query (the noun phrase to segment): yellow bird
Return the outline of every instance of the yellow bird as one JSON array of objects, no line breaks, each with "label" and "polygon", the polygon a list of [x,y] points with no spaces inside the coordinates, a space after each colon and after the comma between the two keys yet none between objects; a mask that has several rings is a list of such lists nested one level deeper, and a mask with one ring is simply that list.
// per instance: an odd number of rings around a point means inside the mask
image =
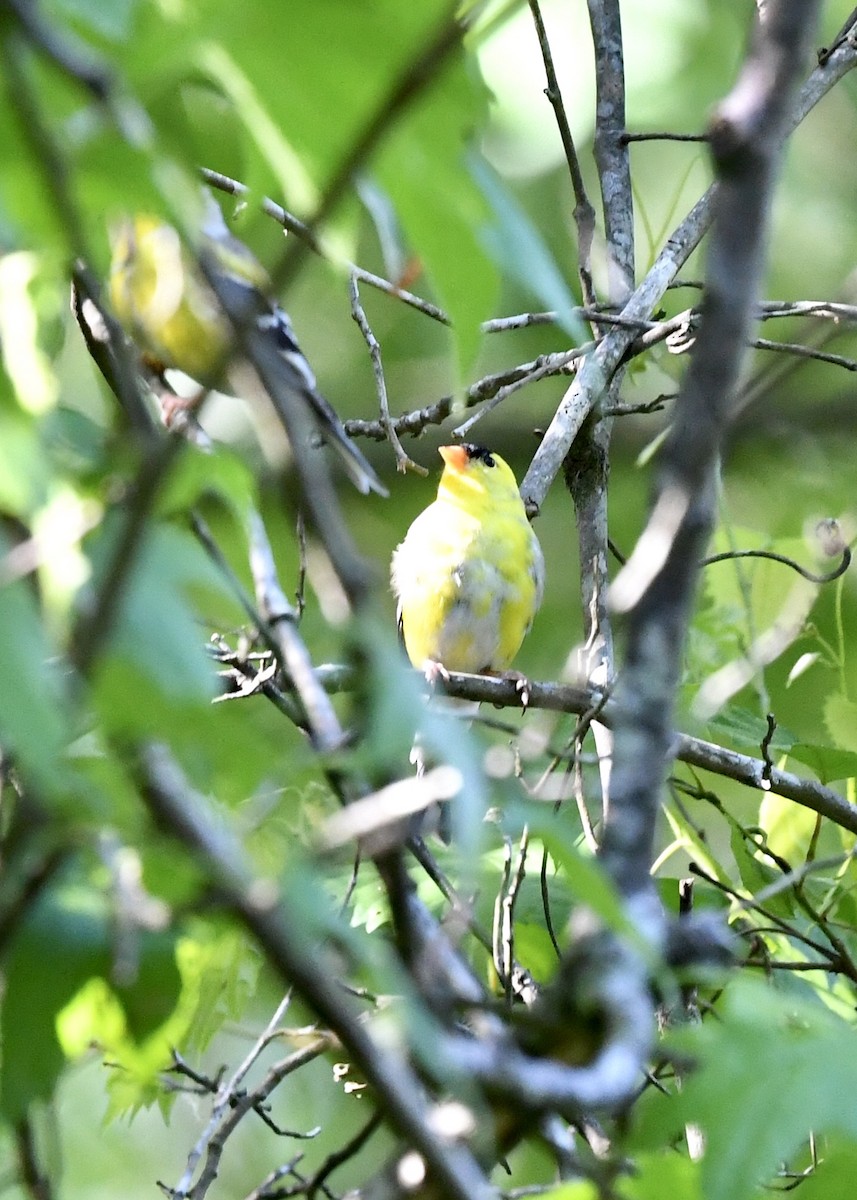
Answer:
[{"label": "yellow bird", "polygon": [[[110,298],[115,314],[139,349],[155,362],[156,369],[177,368],[207,386],[217,386],[235,339],[235,330],[212,287],[184,245],[177,230],[158,217],[142,214],[119,222],[112,232]],[[370,464],[348,435],[335,411],[318,390],[315,377],[297,342],[287,313],[265,295],[269,285],[267,273],[248,248],[228,230],[218,204],[206,193],[203,224],[198,249],[199,259],[214,275],[232,310],[247,314],[255,329],[276,352],[275,367],[284,388],[310,408],[323,438],[338,452],[348,473],[360,491],[388,495]],[[277,396],[270,397],[277,408]]]},{"label": "yellow bird", "polygon": [[543,595],[544,563],[541,547],[528,521],[513,472],[500,456],[472,443],[439,448],[445,464],[436,500],[416,518],[392,558],[392,587],[398,599],[399,625],[410,661],[422,670],[438,664],[449,671],[476,673],[502,672],[510,665],[532,623]]}]

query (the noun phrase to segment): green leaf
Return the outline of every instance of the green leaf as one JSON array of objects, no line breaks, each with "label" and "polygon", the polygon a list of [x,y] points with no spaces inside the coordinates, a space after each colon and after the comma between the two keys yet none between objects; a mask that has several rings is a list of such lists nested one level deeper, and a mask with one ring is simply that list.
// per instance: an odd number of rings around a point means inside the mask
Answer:
[{"label": "green leaf", "polygon": [[762,798],[759,809],[759,824],[765,832],[767,844],[772,851],[791,863],[797,863],[805,858],[816,827],[817,813],[769,791]]},{"label": "green leaf", "polygon": [[843,1050],[851,1042],[852,1028],[822,1007],[803,1004],[793,996],[783,998],[762,983],[743,979],[732,982],[718,1011],[718,1019],[669,1034],[670,1041],[700,1064],[679,1094],[647,1106],[635,1141],[644,1145],[662,1144],[690,1121],[701,1126],[708,1148],[701,1166],[705,1200],[748,1200],[781,1164],[794,1155],[811,1131],[857,1134],[857,1112],[847,1100],[857,1090],[857,1059]]},{"label": "green leaf", "polygon": [[554,973],[558,963],[557,953],[546,928],[542,925],[515,921],[515,959],[539,981],[547,981]]},{"label": "green leaf", "polygon": [[[92,980],[109,980],[116,958],[115,921],[98,892],[82,885],[67,885],[42,897],[17,930],[6,968],[6,987],[0,1019],[4,1052],[3,1071],[0,1077],[0,1110],[10,1122],[22,1119],[34,1101],[49,1099],[67,1059],[56,1026],[64,1009]],[[127,1035],[142,1041],[170,1015],[178,997],[180,983],[171,935],[137,930],[133,933],[136,968],[132,979],[122,987],[89,989],[65,1018],[65,1037],[75,1045],[75,1028],[87,1027],[76,1043],[78,1053],[89,1047],[93,1037],[109,1045]],[[104,1002],[111,992],[119,1006]]]},{"label": "green leaf", "polygon": [[495,261],[507,275],[518,283],[543,307],[558,312],[558,322],[577,345],[585,342],[588,336],[580,319],[574,312],[575,300],[552,255],[530,219],[497,174],[483,160],[473,156],[470,161],[471,172],[491,207],[495,223],[484,234],[485,244]]},{"label": "green leaf", "polygon": [[700,1164],[672,1151],[666,1153],[642,1155],[635,1159],[633,1173],[621,1181],[617,1195],[623,1200],[662,1200],[666,1197],[679,1197],[683,1200],[709,1200],[703,1195]]},{"label": "green leaf", "polygon": [[206,1050],[211,1040],[222,1028],[226,1021],[238,1021],[244,1016],[246,1008],[256,991],[260,960],[258,952],[242,931],[219,929],[197,922],[179,942],[178,959],[184,986],[185,1027],[178,1044],[198,1054]]},{"label": "green leaf", "polygon": [[[724,739],[741,751],[750,751],[758,754],[763,741],[768,735],[768,722],[752,711],[737,705],[731,705],[721,711],[707,723],[707,730],[715,737]],[[798,738],[788,729],[778,724],[770,743],[769,749],[772,754],[789,752]]]},{"label": "green leaf", "polygon": [[826,746],[798,742],[789,751],[791,757],[811,768],[822,783],[827,784],[837,780],[857,777],[857,752]]},{"label": "green leaf", "polygon": [[[734,614],[735,619],[742,625],[748,638],[755,639],[777,623],[783,636],[783,650],[802,629],[802,621],[811,608],[818,593],[820,586],[797,576],[785,564],[765,558],[734,558],[709,565],[704,572],[704,592],[719,607]],[[734,526],[719,530],[712,542],[711,553],[720,553],[758,549],[773,552],[800,563],[807,559],[807,546],[802,538],[771,538],[757,530]],[[787,638],[786,621],[794,628],[794,636]]]},{"label": "green leaf", "polygon": [[8,960],[2,1012],[3,1068],[0,1074],[0,1108],[5,1118],[13,1122],[22,1119],[35,1099],[49,1099],[65,1061],[54,1026],[58,1013],[88,979],[109,969],[109,935],[104,913],[95,914],[84,898],[80,908],[43,901],[20,928]]},{"label": "green leaf", "polygon": [[527,822],[532,837],[539,837],[553,860],[563,871],[569,889],[574,900],[591,908],[609,928],[618,934],[626,936],[642,953],[649,954],[651,950],[637,929],[629,920],[621,897],[600,863],[590,856],[581,852],[550,816],[544,813],[543,806],[533,809],[527,807]]},{"label": "green leaf", "polygon": [[159,498],[159,513],[183,515],[204,497],[215,496],[222,500],[243,523],[246,519],[250,506],[256,501],[256,485],[252,473],[244,462],[230,449],[219,447],[207,452],[189,446],[171,473]]},{"label": "green leaf", "polygon": [[[31,581],[24,579],[4,585],[0,582],[0,743],[19,760],[24,772],[48,789],[57,789],[61,784],[60,756],[69,732],[62,686],[54,649],[48,641]],[[9,547],[0,535],[0,560]]]},{"label": "green leaf", "polygon": [[[800,1185],[801,1200],[850,1200],[854,1190],[854,1181],[857,1176],[857,1140],[833,1136],[824,1139],[820,1149],[820,1159],[813,1170],[807,1162],[807,1175]],[[796,1164],[799,1170],[803,1164]]]},{"label": "green leaf", "polygon": [[840,693],[832,693],[826,699],[824,705],[824,720],[834,745],[841,749],[857,753],[857,704]]},{"label": "green leaf", "polygon": [[[728,818],[731,826],[731,846],[742,883],[749,893],[753,895],[781,878],[781,873],[768,864],[762,857],[754,853],[739,823]],[[793,905],[787,892],[770,897],[767,903],[770,909],[787,920],[793,915]]]},{"label": "green leaf", "polygon": [[[200,617],[210,615],[193,602],[193,595],[214,595],[218,611],[226,604],[227,624],[236,615],[231,598],[227,596],[223,581],[194,538],[188,532],[168,524],[152,525],[148,530],[126,583],[110,645],[111,655],[135,665],[167,694],[201,700],[212,699],[218,690],[214,667],[205,650],[205,634]],[[94,542],[92,553],[96,582],[117,539],[125,534],[121,514],[112,514]]]},{"label": "green leaf", "polygon": [[460,372],[466,373],[472,366],[481,343],[480,322],[489,317],[499,292],[499,275],[492,257],[484,249],[482,232],[490,210],[466,168],[465,152],[476,128],[484,119],[485,93],[460,53],[439,82],[407,115],[387,141],[376,168],[412,248],[420,260],[440,302],[452,321]]},{"label": "green leaf", "polygon": [[539,1194],[542,1200],[599,1200],[599,1189],[591,1182],[584,1180],[579,1180],[574,1182],[564,1183],[544,1191],[539,1190]]},{"label": "green leaf", "polygon": [[0,505],[9,512],[21,517],[27,516],[44,500],[49,484],[49,465],[44,455],[36,426],[17,412],[0,411]]}]

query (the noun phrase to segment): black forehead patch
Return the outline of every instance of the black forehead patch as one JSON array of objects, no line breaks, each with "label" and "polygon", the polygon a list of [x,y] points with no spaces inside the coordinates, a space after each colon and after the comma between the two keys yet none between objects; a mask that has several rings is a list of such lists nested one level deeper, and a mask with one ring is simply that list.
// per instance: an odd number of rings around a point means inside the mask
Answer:
[{"label": "black forehead patch", "polygon": [[484,462],[487,467],[495,467],[495,461],[490,451],[485,447],[480,445],[469,443],[465,443],[462,447],[471,461],[478,460]]}]

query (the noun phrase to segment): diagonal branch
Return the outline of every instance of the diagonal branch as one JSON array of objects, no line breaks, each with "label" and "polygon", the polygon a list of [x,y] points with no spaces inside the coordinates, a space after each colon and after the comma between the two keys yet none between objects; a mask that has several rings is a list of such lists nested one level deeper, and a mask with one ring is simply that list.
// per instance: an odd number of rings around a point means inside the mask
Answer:
[{"label": "diagonal branch", "polygon": [[[586,359],[558,409],[522,483],[521,492],[530,513],[538,512],[550,486],[560,469],[570,446],[591,411],[600,402],[609,381],[635,336],[630,329],[616,328],[602,340],[597,349]],[[647,322],[666,291],[709,227],[713,216],[716,183],[700,198],[670,237],[646,276],[629,299],[622,312],[622,318]],[[837,82],[857,65],[857,43],[845,41],[809,77],[800,92],[789,119],[780,133],[784,136],[796,127]]]},{"label": "diagonal branch", "polygon": [[494,1200],[496,1194],[468,1148],[445,1140],[431,1129],[428,1101],[421,1082],[399,1051],[373,1036],[327,964],[301,928],[253,872],[239,844],[226,829],[215,824],[203,799],[193,794],[163,747],[149,746],[140,751],[137,768],[143,797],[154,819],[193,853],[211,880],[225,896],[230,908],[262,947],[273,967],[338,1035],[377,1094],[381,1106],[400,1135],[418,1151],[443,1193],[453,1200]]}]

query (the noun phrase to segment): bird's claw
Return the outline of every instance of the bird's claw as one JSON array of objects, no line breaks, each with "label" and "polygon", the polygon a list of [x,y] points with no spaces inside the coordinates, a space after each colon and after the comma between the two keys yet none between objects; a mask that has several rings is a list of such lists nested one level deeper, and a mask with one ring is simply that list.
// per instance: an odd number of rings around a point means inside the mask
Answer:
[{"label": "bird's claw", "polygon": [[440,684],[448,682],[450,678],[450,672],[445,668],[441,662],[429,659],[423,665],[423,672],[427,683],[430,687],[435,688]]},{"label": "bird's claw", "polygon": [[526,676],[520,672],[513,670],[505,670],[501,676],[502,679],[513,684],[517,695],[519,696],[522,708],[526,709],[529,703],[531,690],[531,686],[530,682]]}]

